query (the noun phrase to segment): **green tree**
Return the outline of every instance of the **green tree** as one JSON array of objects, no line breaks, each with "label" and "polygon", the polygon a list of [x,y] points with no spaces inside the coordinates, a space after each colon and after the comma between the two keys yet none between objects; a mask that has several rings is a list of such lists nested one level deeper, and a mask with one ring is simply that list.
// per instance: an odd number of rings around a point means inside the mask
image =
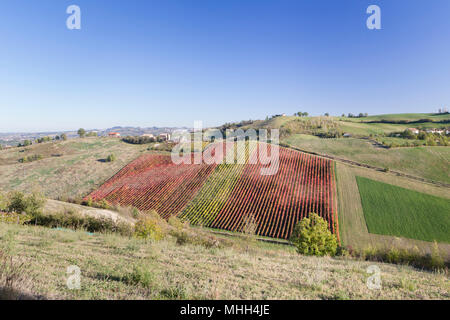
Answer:
[{"label": "green tree", "polygon": [[328,228],[328,223],[316,213],[311,213],[309,217],[301,220],[295,227],[290,240],[296,248],[298,253],[306,255],[312,255],[319,256],[330,255],[332,256],[336,254],[337,246],[337,241],[336,237]]},{"label": "green tree", "polygon": [[22,214],[20,213],[25,213],[34,216],[40,214],[43,207],[45,203],[44,197],[38,192],[34,192],[30,195],[26,196],[21,192],[14,192],[9,195],[9,199],[7,209],[8,212]]},{"label": "green tree", "polygon": [[0,212],[5,211],[8,209],[8,203],[7,199],[4,195],[0,193]]},{"label": "green tree", "polygon": [[63,134],[60,135],[61,140],[66,141],[67,139],[67,135],[63,133]]},{"label": "green tree", "polygon": [[113,162],[117,159],[116,158],[115,154],[111,154],[106,158],[106,162]]},{"label": "green tree", "polygon": [[83,138],[84,137],[86,133],[85,129],[81,128],[80,128],[77,133],[79,133],[77,134],[81,137],[79,138]]},{"label": "green tree", "polygon": [[9,212],[13,212],[21,214],[22,213],[26,211],[27,206],[25,196],[23,193],[19,192],[14,192],[9,195],[8,213]]}]

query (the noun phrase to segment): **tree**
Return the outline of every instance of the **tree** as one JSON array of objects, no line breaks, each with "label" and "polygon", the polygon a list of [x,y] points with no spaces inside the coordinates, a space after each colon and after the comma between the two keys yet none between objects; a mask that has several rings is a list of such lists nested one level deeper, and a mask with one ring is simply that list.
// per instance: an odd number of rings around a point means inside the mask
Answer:
[{"label": "tree", "polygon": [[328,223],[316,213],[311,213],[309,217],[301,220],[295,227],[290,240],[296,248],[298,253],[306,255],[324,256],[325,255],[335,255],[337,248],[337,241],[336,237],[328,228]]},{"label": "tree", "polygon": [[84,137],[86,133],[85,129],[81,128],[80,128],[77,133],[79,133],[77,134],[81,137],[80,138]]},{"label": "tree", "polygon": [[114,162],[116,160],[116,156],[114,154],[110,154],[106,159],[106,162]]},{"label": "tree", "polygon": [[323,114],[327,117],[329,116],[329,113],[327,113]]},{"label": "tree", "polygon": [[66,141],[67,139],[67,135],[63,133],[63,134],[60,135],[61,140]]}]

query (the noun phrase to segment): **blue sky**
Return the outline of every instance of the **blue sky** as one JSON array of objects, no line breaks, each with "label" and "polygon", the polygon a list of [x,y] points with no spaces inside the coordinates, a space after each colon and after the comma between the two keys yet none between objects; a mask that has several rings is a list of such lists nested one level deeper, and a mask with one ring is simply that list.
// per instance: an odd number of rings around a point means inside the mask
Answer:
[{"label": "blue sky", "polygon": [[[129,1],[83,0],[3,0],[0,5],[0,132],[60,130],[103,128],[114,126],[192,126],[194,120],[202,120],[206,126],[215,126],[225,122],[252,119],[263,119],[267,115],[305,111],[311,114],[334,114],[367,112],[371,114],[409,112],[432,112],[450,103],[450,0],[423,1],[307,0],[177,0]],[[366,8],[371,4],[379,5],[382,13],[382,30],[367,30],[366,25]],[[66,29],[66,8],[73,4],[79,5],[82,12],[82,30]]]}]

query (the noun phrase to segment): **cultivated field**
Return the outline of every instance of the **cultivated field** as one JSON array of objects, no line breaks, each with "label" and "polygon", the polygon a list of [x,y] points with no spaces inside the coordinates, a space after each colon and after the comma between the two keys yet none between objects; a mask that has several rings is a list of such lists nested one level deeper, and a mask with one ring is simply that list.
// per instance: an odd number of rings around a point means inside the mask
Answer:
[{"label": "cultivated field", "polygon": [[298,221],[312,212],[318,213],[328,221],[330,230],[338,234],[334,172],[334,166],[332,161],[280,147],[279,168],[275,174],[261,176],[261,169],[268,166],[256,162],[257,151],[256,144],[251,144],[255,147],[249,147],[249,156],[244,164],[201,165],[189,164],[174,165],[169,156],[157,155],[144,155],[130,164],[88,197],[95,201],[105,200],[110,203],[136,207],[142,211],[155,210],[165,219],[173,215],[185,220],[208,227],[233,231],[241,231],[248,218],[252,218],[257,226],[256,233],[261,236],[288,239]]},{"label": "cultivated field", "polygon": [[450,243],[450,200],[391,185],[357,176],[356,178],[361,198],[365,219],[370,233],[396,236],[427,241],[433,241]]},{"label": "cultivated field", "polygon": [[[402,248],[412,250],[417,249],[424,253],[430,253],[433,244],[430,242],[394,236],[375,234],[369,232],[364,213],[360,194],[356,178],[358,176],[412,190],[429,195],[447,199],[450,199],[450,194],[446,188],[420,182],[402,177],[395,176],[394,174],[378,172],[367,168],[356,167],[341,163],[337,163],[337,168],[336,173],[338,200],[339,206],[338,210],[339,214],[340,235],[343,244],[355,248],[383,248],[388,249],[393,248]],[[450,245],[446,243],[438,243],[440,250],[443,255],[450,259]],[[413,210],[414,203],[406,203],[408,210]],[[425,215],[428,210],[424,210]]]}]

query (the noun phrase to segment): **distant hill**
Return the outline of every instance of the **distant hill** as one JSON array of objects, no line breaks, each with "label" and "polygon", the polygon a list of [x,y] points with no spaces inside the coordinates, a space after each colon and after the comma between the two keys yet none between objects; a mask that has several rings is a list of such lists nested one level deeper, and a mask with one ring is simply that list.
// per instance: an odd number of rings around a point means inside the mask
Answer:
[{"label": "distant hill", "polygon": [[[121,136],[139,136],[145,134],[152,134],[157,135],[161,133],[171,133],[176,130],[185,129],[190,129],[186,127],[147,127],[143,128],[139,127],[134,127],[128,126],[126,127],[118,126],[110,128],[104,129],[86,129],[86,132],[97,132],[99,136],[107,136],[111,132],[117,132],[121,134]],[[25,140],[35,140],[43,137],[50,136],[52,137],[57,135],[66,134],[69,139],[72,138],[78,137],[77,130],[73,131],[56,131],[38,132],[30,133],[22,132],[18,132],[0,133],[0,145],[7,146],[15,146],[19,143]]]}]

